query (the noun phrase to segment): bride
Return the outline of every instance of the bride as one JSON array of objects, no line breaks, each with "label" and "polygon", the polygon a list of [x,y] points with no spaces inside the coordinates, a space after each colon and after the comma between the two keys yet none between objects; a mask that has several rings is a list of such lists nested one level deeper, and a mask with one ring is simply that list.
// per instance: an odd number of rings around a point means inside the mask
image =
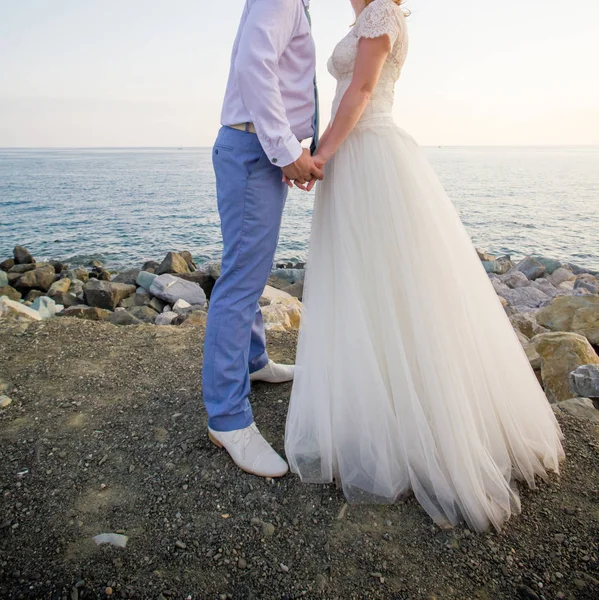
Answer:
[{"label": "bride", "polygon": [[314,162],[326,166],[325,179],[317,188],[295,378],[286,427],[285,449],[292,469],[304,482],[325,483],[336,481],[350,502],[392,502],[410,490],[438,525],[456,524],[461,518],[478,531],[500,526],[520,508],[516,480],[535,486],[535,476],[558,470],[563,453],[559,426],[453,205],[414,140],[392,121],[394,86],[406,57],[408,40],[402,0],[351,0],[358,19],[349,34],[337,45],[327,67],[338,82],[332,122],[322,138]]}]

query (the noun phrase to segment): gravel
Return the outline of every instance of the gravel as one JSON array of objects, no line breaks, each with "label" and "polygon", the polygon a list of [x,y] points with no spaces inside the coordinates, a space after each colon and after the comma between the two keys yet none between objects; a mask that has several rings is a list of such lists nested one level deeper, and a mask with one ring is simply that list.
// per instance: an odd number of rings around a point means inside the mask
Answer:
[{"label": "gravel", "polygon": [[[276,481],[257,478],[237,470],[226,455],[208,441],[200,390],[203,332],[201,327],[116,326],[66,317],[27,325],[0,322],[0,376],[13,403],[0,411],[0,598],[95,598],[277,600],[298,598],[420,600],[497,600],[538,599],[595,600],[599,595],[599,436],[597,426],[564,414],[557,415],[566,435],[567,461],[560,476],[540,483],[535,490],[522,489],[523,514],[512,518],[501,533],[475,534],[463,526],[444,531],[436,527],[411,496],[391,506],[348,505],[335,486],[302,485],[293,474]],[[259,427],[279,452],[283,452],[283,434],[290,385],[256,384],[251,399]],[[269,337],[272,358],[283,361],[294,360],[295,334],[273,333]],[[129,537],[125,548],[93,543],[93,536],[109,532]]]}]

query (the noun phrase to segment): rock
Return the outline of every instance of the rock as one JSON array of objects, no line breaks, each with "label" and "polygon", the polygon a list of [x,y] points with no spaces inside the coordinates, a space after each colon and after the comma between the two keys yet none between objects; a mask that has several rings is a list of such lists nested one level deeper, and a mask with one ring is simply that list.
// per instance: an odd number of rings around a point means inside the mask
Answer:
[{"label": "rock", "polygon": [[168,274],[189,273],[190,271],[188,264],[184,258],[178,252],[169,252],[156,270],[156,274],[159,275]]},{"label": "rock", "polygon": [[592,294],[599,294],[599,280],[594,276],[590,274],[582,274],[577,276],[574,285],[574,290],[580,289],[584,289],[588,291]]},{"label": "rock", "polygon": [[526,313],[516,314],[509,317],[510,321],[515,329],[523,334],[529,339],[539,334],[548,332],[549,330],[538,325],[534,313],[528,312]]},{"label": "rock", "polygon": [[153,274],[159,266],[161,264],[158,262],[153,260],[149,260],[144,263],[141,269],[142,271],[146,271]]},{"label": "rock", "polygon": [[34,263],[36,262],[30,253],[25,247],[21,246],[16,246],[13,252],[15,264],[23,264]]},{"label": "rock", "polygon": [[91,280],[84,285],[84,291],[87,304],[91,306],[113,311],[123,299],[128,297],[135,293],[136,289],[135,286],[122,283],[114,283],[109,281]]},{"label": "rock", "polygon": [[0,395],[0,409],[6,408],[7,407],[12,403],[12,399],[9,397],[5,395]]},{"label": "rock", "polygon": [[265,537],[271,537],[274,535],[275,531],[275,527],[272,523],[266,522],[262,522],[261,525],[262,531],[262,535]]},{"label": "rock", "polygon": [[575,417],[595,423],[599,423],[599,412],[590,398],[572,398],[559,402],[554,405],[554,410],[559,410]]},{"label": "rock", "polygon": [[171,311],[167,311],[162,313],[157,316],[155,320],[155,324],[158,325],[164,326],[173,324],[173,321],[178,318],[179,315],[175,312]]},{"label": "rock", "polygon": [[0,288],[4,287],[9,285],[7,273],[1,269],[0,274]]},{"label": "rock", "polygon": [[496,259],[496,257],[480,249],[476,248],[476,251],[479,259],[483,262],[494,262]]},{"label": "rock", "polygon": [[303,298],[304,282],[297,282],[281,290],[287,293],[293,297],[297,298],[301,301]]},{"label": "rock", "polygon": [[508,256],[500,257],[493,261],[486,261],[482,262],[483,266],[488,273],[493,273],[498,275],[502,275],[508,272],[514,266],[512,262]]},{"label": "rock", "polygon": [[199,326],[205,327],[207,322],[208,313],[202,310],[198,310],[189,314],[181,324],[182,327]]},{"label": "rock", "polygon": [[106,321],[111,319],[112,312],[108,310],[96,307],[83,305],[75,305],[64,310],[62,314],[65,316],[69,316],[94,321]]},{"label": "rock", "polygon": [[530,284],[535,288],[543,292],[552,299],[558,296],[560,292],[558,290],[548,279],[544,278],[539,278]]},{"label": "rock", "polygon": [[11,286],[5,285],[7,286],[0,287],[0,297],[5,296],[11,300],[17,302],[22,298],[22,294]]},{"label": "rock", "polygon": [[175,547],[179,549],[184,550],[187,548],[186,544],[182,541],[181,540],[177,540],[175,543]]},{"label": "rock", "polygon": [[565,281],[559,284],[557,287],[558,290],[566,294],[570,294],[573,292],[574,286],[574,281],[572,280],[570,281]]},{"label": "rock", "polygon": [[68,291],[71,293],[75,295],[82,294],[84,291],[84,283],[82,280],[74,279],[75,280],[71,280],[71,285]]},{"label": "rock", "polygon": [[562,283],[568,281],[574,280],[576,277],[572,271],[565,267],[560,267],[547,275],[547,279],[556,286],[558,286]]},{"label": "rock", "polygon": [[139,276],[140,270],[133,268],[132,269],[128,269],[112,277],[111,281],[115,283],[123,283],[131,285],[136,285],[138,274]]},{"label": "rock", "polygon": [[188,251],[183,251],[179,253],[182,258],[184,259],[187,264],[190,271],[195,271],[197,267],[196,266],[193,260],[193,258],[190,252]]},{"label": "rock", "polygon": [[535,308],[545,304],[551,300],[549,296],[537,289],[531,286],[527,287],[522,287],[514,289],[501,290],[500,295],[506,299],[509,306],[525,307],[530,308]]},{"label": "rock", "polygon": [[15,264],[15,262],[13,258],[12,258],[5,260],[0,263],[0,269],[4,271],[9,271]]},{"label": "rock", "polygon": [[277,298],[285,298],[292,299],[292,296],[286,292],[268,285],[264,289],[264,290],[260,299],[261,301],[265,300],[264,301],[270,304]]},{"label": "rock", "polygon": [[69,291],[71,285],[71,281],[68,277],[56,281],[51,285],[48,291],[48,295],[52,297],[53,296],[60,293],[65,293]]},{"label": "rock", "polygon": [[20,321],[41,321],[42,319],[41,315],[36,311],[18,302],[9,299],[9,298],[5,296],[0,299],[0,317],[11,318]]},{"label": "rock", "polygon": [[522,345],[525,352],[528,360],[533,370],[537,371],[541,371],[542,367],[542,361],[540,356],[536,348],[536,344],[532,341],[527,343],[523,343]]},{"label": "rock", "polygon": [[299,331],[302,311],[302,304],[298,299],[291,297],[276,297],[273,301],[271,306],[279,306],[284,307],[288,315],[290,324],[289,329]]},{"label": "rock", "polygon": [[46,292],[49,290],[55,279],[56,275],[54,269],[49,265],[26,272],[22,275],[18,281],[17,286],[20,291],[27,291],[33,289],[37,289]]},{"label": "rock", "polygon": [[151,284],[150,291],[153,295],[158,297],[170,304],[174,305],[178,299],[182,299],[193,305],[204,306],[206,303],[206,295],[201,287],[195,283],[187,281],[169,274],[158,275]]},{"label": "rock", "polygon": [[245,570],[247,567],[247,562],[244,558],[240,557],[238,560],[237,564],[237,568],[241,570]]},{"label": "rock", "polygon": [[198,270],[203,273],[208,275],[216,280],[220,277],[222,270],[222,264],[220,261],[212,260],[201,264]]},{"label": "rock", "polygon": [[9,285],[10,285],[14,287],[20,279],[22,276],[22,274],[16,273],[9,273],[11,272],[7,273],[8,281]]},{"label": "rock", "polygon": [[172,311],[179,315],[183,315],[187,314],[191,312],[192,306],[186,300],[178,299],[172,307]]},{"label": "rock", "polygon": [[598,276],[599,272],[593,271],[589,269],[570,263],[565,264],[567,265],[563,265],[570,270],[576,275],[586,274],[589,273],[593,275]]},{"label": "rock", "polygon": [[516,266],[515,269],[523,273],[530,280],[534,280],[538,278],[543,276],[545,272],[545,266],[538,261],[533,258],[529,256],[520,261]]},{"label": "rock", "polygon": [[208,299],[209,298],[213,290],[216,279],[206,272],[200,270],[189,273],[179,274],[178,277],[187,281],[193,282],[199,285],[204,291]]},{"label": "rock", "polygon": [[510,288],[515,289],[513,288],[526,287],[532,285],[532,283],[527,277],[524,273],[518,270],[513,269],[510,271],[501,278],[501,281]]},{"label": "rock", "polygon": [[78,280],[84,283],[89,280],[89,273],[85,268],[81,267],[77,267],[72,269],[67,270],[67,276],[71,281]]},{"label": "rock", "polygon": [[558,260],[542,256],[535,255],[534,254],[532,258],[545,267],[545,274],[549,275],[553,274],[557,270],[563,267],[563,264]]},{"label": "rock", "polygon": [[574,395],[589,398],[599,398],[599,365],[595,364],[588,364],[579,367],[570,373],[569,378],[570,389]]},{"label": "rock", "polygon": [[56,303],[53,299],[46,296],[42,296],[37,298],[36,298],[31,307],[33,309],[37,311],[43,319],[51,318],[56,315]]},{"label": "rock", "polygon": [[146,290],[149,291],[154,280],[156,279],[157,275],[141,270],[136,280],[137,285]]},{"label": "rock", "polygon": [[539,324],[553,331],[564,331],[576,333],[585,336],[592,344],[599,344],[599,297],[592,295],[584,296],[562,296],[555,299],[552,304],[538,311],[536,318]]},{"label": "rock", "polygon": [[582,365],[599,364],[599,358],[586,338],[578,334],[558,332],[560,333],[547,333],[536,336],[532,340],[541,359],[541,374],[546,395],[551,403],[569,399],[572,395],[569,388],[569,374]]},{"label": "rock", "polygon": [[68,266],[58,261],[50,261],[50,265],[54,268],[56,274],[60,274],[65,270],[66,270]]},{"label": "rock", "polygon": [[102,281],[110,281],[112,276],[108,270],[99,268],[97,269],[93,269],[89,275],[89,277]]},{"label": "rock", "polygon": [[11,273],[15,273],[22,274],[26,272],[34,270],[37,266],[39,266],[34,263],[29,263],[25,264],[18,264],[13,266],[9,271]]},{"label": "rock", "polygon": [[27,303],[33,303],[37,298],[45,296],[45,294],[39,290],[30,290],[26,295],[23,300]]},{"label": "rock", "polygon": [[80,304],[79,298],[75,295],[69,292],[62,292],[64,293],[59,293],[52,296],[52,299],[58,304],[60,304],[67,308]]},{"label": "rock", "polygon": [[154,323],[158,315],[156,311],[148,306],[135,306],[127,310],[127,311],[136,318],[143,322],[148,323]]},{"label": "rock", "polygon": [[154,310],[158,313],[161,313],[166,305],[168,304],[159,298],[155,297],[150,300],[148,306]]},{"label": "rock", "polygon": [[129,538],[125,535],[114,533],[103,533],[105,534],[100,534],[93,537],[93,541],[98,545],[104,544],[108,544],[123,548],[126,547]]},{"label": "rock", "polygon": [[505,292],[508,291],[509,293],[510,288],[504,283],[499,279],[491,279],[491,283],[495,291],[498,295],[502,295],[504,291]]},{"label": "rock", "polygon": [[113,325],[123,326],[138,325],[143,323],[143,321],[124,309],[117,308],[114,313],[111,314],[109,320]]},{"label": "rock", "polygon": [[262,308],[262,314],[266,331],[267,330],[275,329],[281,331],[281,327],[285,330],[291,329],[291,321],[285,306],[272,304]]},{"label": "rock", "polygon": [[277,269],[272,272],[267,284],[278,289],[282,289],[299,281],[303,283],[305,276],[305,269]]}]

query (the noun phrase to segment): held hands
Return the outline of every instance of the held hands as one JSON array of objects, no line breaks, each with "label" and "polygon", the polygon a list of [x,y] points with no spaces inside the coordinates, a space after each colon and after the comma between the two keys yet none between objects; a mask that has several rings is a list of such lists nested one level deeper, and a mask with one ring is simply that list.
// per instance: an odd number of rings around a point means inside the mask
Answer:
[{"label": "held hands", "polygon": [[308,149],[304,149],[298,159],[293,163],[282,168],[283,174],[283,180],[290,188],[294,184],[300,189],[306,191],[310,191],[314,186],[317,180],[323,180],[323,176],[322,169],[325,162],[318,158],[318,154],[312,157]]}]

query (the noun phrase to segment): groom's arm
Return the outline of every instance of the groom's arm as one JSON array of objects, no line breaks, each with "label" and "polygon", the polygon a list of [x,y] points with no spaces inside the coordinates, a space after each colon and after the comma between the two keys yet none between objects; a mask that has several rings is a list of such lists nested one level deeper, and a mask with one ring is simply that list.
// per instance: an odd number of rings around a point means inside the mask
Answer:
[{"label": "groom's arm", "polygon": [[239,43],[235,69],[240,95],[245,106],[249,112],[262,147],[272,163],[280,167],[284,167],[296,161],[302,154],[301,144],[292,133],[280,92],[277,69],[279,59],[291,41],[297,24],[297,0],[255,0],[250,9]]}]

